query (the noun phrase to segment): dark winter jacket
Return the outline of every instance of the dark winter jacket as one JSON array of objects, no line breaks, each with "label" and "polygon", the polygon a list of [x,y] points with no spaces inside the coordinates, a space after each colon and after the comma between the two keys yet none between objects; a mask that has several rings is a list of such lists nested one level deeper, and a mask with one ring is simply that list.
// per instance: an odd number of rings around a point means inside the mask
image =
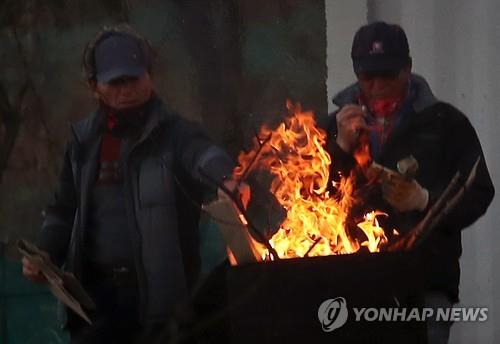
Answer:
[{"label": "dark winter jacket", "polygon": [[[124,190],[128,221],[133,245],[135,266],[138,275],[141,319],[148,321],[164,320],[171,314],[175,305],[186,297],[190,286],[196,278],[199,269],[198,234],[199,205],[203,192],[214,192],[214,181],[220,181],[231,172],[233,166],[230,160],[220,149],[216,147],[198,127],[182,118],[166,111],[161,101],[154,97],[141,135],[132,142],[128,142],[129,148],[123,157]],[[86,226],[89,215],[90,191],[95,180],[103,123],[105,116],[100,110],[92,115],[73,125],[73,137],[66,149],[59,189],[52,204],[48,208],[39,240],[39,246],[47,251],[55,262],[82,279],[82,265]],[[206,173],[211,177],[209,182],[205,177]]]},{"label": "dark winter jacket", "polygon": [[[430,192],[430,206],[441,194],[457,171],[461,173],[463,184],[477,158],[481,158],[476,178],[471,188],[451,214],[444,219],[422,246],[425,263],[427,288],[447,292],[456,302],[458,298],[458,287],[460,275],[459,260],[461,253],[461,230],[469,226],[485,213],[494,196],[494,188],[485,161],[479,140],[467,117],[451,105],[437,100],[432,93],[426,81],[417,75],[412,75],[411,81],[412,103],[407,113],[402,116],[399,125],[390,136],[375,161],[391,169],[396,170],[398,161],[411,155],[415,157],[419,164],[416,181]],[[385,229],[396,228],[403,233],[411,228],[425,215],[425,211],[421,212],[415,211],[399,214],[381,197],[380,188],[364,199],[364,206],[380,209],[389,213]],[[347,176],[356,164],[352,156],[342,151],[335,141],[336,131],[335,115],[331,117],[328,129],[328,149],[333,161],[331,175],[338,175],[338,170]],[[340,108],[347,104],[358,104],[359,88],[355,83],[334,97],[333,102]]]}]

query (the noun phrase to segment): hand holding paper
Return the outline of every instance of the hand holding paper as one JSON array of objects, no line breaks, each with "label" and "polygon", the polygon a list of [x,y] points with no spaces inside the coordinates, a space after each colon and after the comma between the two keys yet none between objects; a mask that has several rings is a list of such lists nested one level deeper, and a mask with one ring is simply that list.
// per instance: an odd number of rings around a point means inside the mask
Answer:
[{"label": "hand holding paper", "polygon": [[62,271],[52,263],[48,254],[32,244],[24,240],[19,240],[17,244],[19,250],[23,255],[23,274],[29,279],[36,282],[45,282],[49,284],[49,288],[56,298],[62,302],[90,324],[92,323],[82,306],[88,309],[95,309],[95,305],[93,301],[73,275],[70,273]]}]

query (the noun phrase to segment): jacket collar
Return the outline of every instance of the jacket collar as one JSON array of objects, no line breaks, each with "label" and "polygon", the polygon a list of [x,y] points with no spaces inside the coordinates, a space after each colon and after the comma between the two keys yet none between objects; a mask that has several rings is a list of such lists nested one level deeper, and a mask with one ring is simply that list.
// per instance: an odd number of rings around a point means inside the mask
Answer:
[{"label": "jacket collar", "polygon": [[[418,113],[431,106],[436,104],[438,101],[435,97],[426,80],[422,77],[416,74],[412,74],[410,82],[411,86],[415,91],[415,98],[412,105],[414,110]],[[360,90],[357,82],[356,82],[338,93],[331,101],[340,108],[348,104],[357,104]]]},{"label": "jacket collar", "polygon": [[[77,122],[72,125],[72,130],[75,138],[78,143],[83,145],[99,137],[101,130],[105,124],[106,117],[102,110],[100,108],[87,117]],[[152,132],[164,121],[168,118],[168,113],[164,109],[163,103],[157,96],[153,96],[152,102],[147,119],[142,132],[140,140],[143,140],[151,135]]]}]

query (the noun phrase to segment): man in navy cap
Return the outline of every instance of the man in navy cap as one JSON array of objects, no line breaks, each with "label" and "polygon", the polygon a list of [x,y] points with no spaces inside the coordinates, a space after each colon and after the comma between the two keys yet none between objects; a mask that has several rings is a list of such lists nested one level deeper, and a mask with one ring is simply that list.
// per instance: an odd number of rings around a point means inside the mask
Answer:
[{"label": "man in navy cap", "polygon": [[[96,310],[90,312],[92,325],[87,324],[68,311],[68,325],[73,343],[111,343],[152,342],[150,337],[160,332],[179,304],[186,299],[190,288],[196,280],[200,265],[198,248],[197,231],[200,210],[197,206],[206,195],[213,195],[221,182],[248,200],[249,190],[226,178],[232,174],[233,162],[198,127],[168,110],[155,93],[152,80],[153,52],[147,41],[127,26],[119,26],[101,31],[88,45],[84,53],[84,68],[87,80],[98,103],[97,111],[72,126],[73,136],[66,149],[59,189],[53,202],[48,208],[38,243],[41,249],[47,251],[54,262],[74,274],[88,291],[97,305]],[[23,269],[25,276],[34,281],[44,281],[39,269],[24,258]]]},{"label": "man in navy cap", "polygon": [[[466,177],[479,157],[480,159],[476,177],[472,185],[456,208],[433,231],[421,247],[424,254],[426,273],[424,301],[427,307],[449,306],[458,301],[458,289],[460,272],[459,259],[461,252],[461,230],[469,226],[485,213],[495,193],[478,138],[467,117],[454,107],[435,98],[427,82],[421,77],[411,73],[412,64],[407,38],[401,26],[376,22],[361,27],[356,33],[353,41],[351,55],[357,82],[338,93],[332,102],[340,108],[330,122],[328,148],[333,160],[331,176],[348,176],[358,165],[355,155],[360,152],[362,145],[368,145],[372,161],[398,172],[398,163],[409,157],[417,161],[411,174],[396,173],[375,183],[363,200],[363,207],[381,210],[389,214],[383,226],[391,231],[396,227],[402,235],[418,223],[441,194],[457,171]],[[429,321],[427,325],[429,343],[447,343],[451,322]],[[392,233],[386,233],[390,239]]]}]

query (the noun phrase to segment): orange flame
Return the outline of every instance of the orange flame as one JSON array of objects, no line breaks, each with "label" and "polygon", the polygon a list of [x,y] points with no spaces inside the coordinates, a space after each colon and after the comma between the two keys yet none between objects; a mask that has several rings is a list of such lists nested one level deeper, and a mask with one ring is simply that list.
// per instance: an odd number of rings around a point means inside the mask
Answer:
[{"label": "orange flame", "polygon": [[[387,239],[382,228],[378,224],[376,216],[385,214],[378,212],[372,212],[365,215],[365,220],[357,225],[367,237],[363,242],[353,238],[346,229],[346,221],[353,202],[353,181],[349,178],[342,178],[340,182],[334,185],[337,191],[335,197],[331,197],[328,190],[329,170],[332,159],[324,148],[326,143],[326,133],[317,126],[312,112],[303,112],[299,106],[287,102],[287,107],[294,113],[274,130],[264,126],[261,130],[258,138],[254,139],[254,149],[248,152],[241,152],[238,158],[239,165],[234,172],[234,177],[238,179],[254,170],[268,170],[273,177],[270,190],[287,212],[287,216],[277,232],[269,241],[281,258],[289,258],[309,256],[319,256],[354,253],[364,246],[371,252],[378,252]],[[268,252],[262,249],[262,256],[268,256]]]}]

